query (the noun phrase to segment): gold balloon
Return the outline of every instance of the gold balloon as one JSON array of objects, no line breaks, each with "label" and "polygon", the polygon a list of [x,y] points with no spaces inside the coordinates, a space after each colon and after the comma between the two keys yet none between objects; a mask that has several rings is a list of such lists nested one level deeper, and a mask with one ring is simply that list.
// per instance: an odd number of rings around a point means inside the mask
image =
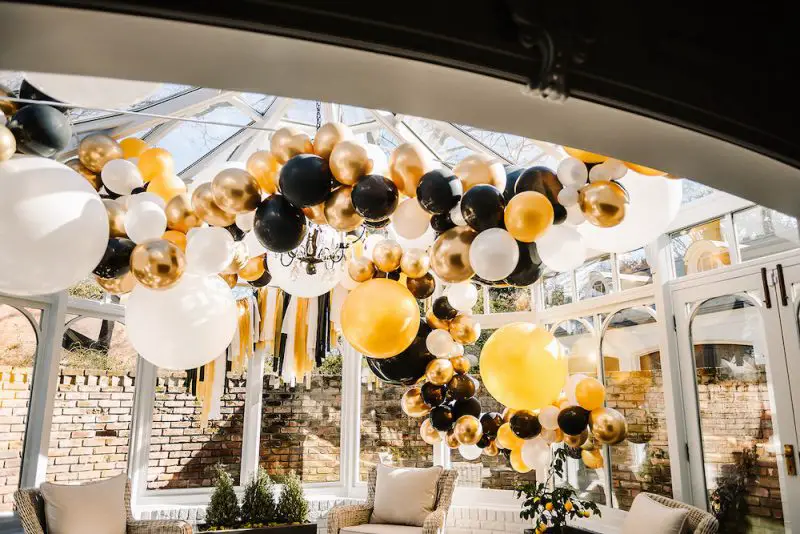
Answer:
[{"label": "gold balloon", "polygon": [[163,234],[162,238],[174,244],[180,248],[184,252],[186,251],[187,239],[186,235],[180,232],[172,230],[168,230]]},{"label": "gold balloon", "polygon": [[273,155],[280,164],[284,164],[290,159],[296,155],[304,153],[313,153],[313,145],[309,136],[297,129],[292,127],[285,127],[276,131],[271,138],[270,146],[270,150]]},{"label": "gold balloon", "polygon": [[323,125],[317,131],[313,141],[313,149],[315,154],[323,158],[328,159],[337,144],[343,141],[353,138],[352,132],[347,125],[337,122],[331,122]]},{"label": "gold balloon", "polygon": [[447,385],[455,374],[453,365],[448,359],[436,358],[428,363],[426,368],[425,375],[428,381],[436,385]]},{"label": "gold balloon", "polygon": [[[103,185],[100,175],[91,171],[77,159],[71,159],[64,164],[69,167],[86,179],[97,192]],[[2,161],[2,127],[0,127],[0,161]]]},{"label": "gold balloon", "polygon": [[434,428],[429,418],[426,418],[422,423],[420,427],[420,434],[424,442],[428,444],[433,445],[442,442],[442,437],[439,431]]},{"label": "gold balloon", "polygon": [[165,174],[161,175],[151,176],[151,180],[147,188],[147,191],[157,195],[163,199],[167,203],[176,196],[187,193],[187,187],[181,178],[174,174]]},{"label": "gold balloon", "polygon": [[405,286],[396,281],[384,278],[374,278],[359,285],[346,296],[341,311],[341,323],[344,336],[354,348],[363,354],[376,358],[388,358],[398,354],[410,346],[417,335],[420,324],[420,315],[417,302]]},{"label": "gold balloon", "polygon": [[483,436],[482,426],[478,418],[472,415],[462,415],[456,422],[454,428],[454,435],[462,445],[475,445]]},{"label": "gold balloon", "polygon": [[449,358],[449,360],[453,366],[455,373],[460,374],[467,374],[471,366],[469,359],[464,356],[456,356]]},{"label": "gold balloon", "polygon": [[247,247],[243,241],[238,241],[234,243],[234,252],[233,257],[230,263],[222,272],[225,274],[231,274],[235,275],[245,268],[249,259]]},{"label": "gold balloon", "polygon": [[433,168],[432,162],[421,145],[410,143],[404,143],[395,148],[390,157],[389,162],[389,177],[395,184],[401,193],[409,197],[415,197],[417,187],[422,176]]},{"label": "gold balloon", "polygon": [[575,448],[580,447],[588,440],[589,434],[586,429],[577,436],[565,434],[563,436],[564,443],[569,446]]},{"label": "gold balloon", "polygon": [[94,173],[99,173],[107,162],[116,159],[123,158],[123,151],[119,144],[109,136],[102,134],[92,134],[82,139],[78,148],[78,155],[81,163]]},{"label": "gold balloon", "polygon": [[329,163],[331,172],[338,182],[345,185],[352,186],[356,184],[358,180],[372,171],[373,163],[369,156],[365,147],[361,144],[355,141],[340,141],[333,149],[330,155]]},{"label": "gold balloon", "polygon": [[419,387],[412,387],[403,394],[401,400],[401,408],[405,414],[411,417],[422,417],[430,413],[431,409],[422,399],[421,390]]},{"label": "gold balloon", "polygon": [[522,474],[530,472],[533,469],[525,463],[522,457],[522,453],[521,449],[512,449],[510,456],[510,463],[512,468],[517,472]]},{"label": "gold balloon", "polygon": [[392,272],[399,268],[403,254],[402,247],[395,241],[389,239],[385,239],[376,244],[373,250],[372,257],[375,266],[380,270],[387,273]]},{"label": "gold balloon", "polygon": [[458,343],[469,345],[475,343],[479,338],[481,331],[480,324],[472,315],[460,314],[450,321],[449,331],[454,340]]},{"label": "gold balloon", "polygon": [[119,277],[110,279],[104,278],[94,275],[95,280],[99,286],[103,288],[107,292],[114,295],[120,295],[129,293],[136,286],[136,279],[131,271]]},{"label": "gold balloon", "polygon": [[564,146],[564,149],[570,156],[580,160],[585,163],[601,163],[607,160],[609,156],[606,156],[575,148]]},{"label": "gold balloon", "polygon": [[553,223],[554,217],[554,209],[547,197],[540,193],[533,191],[525,191],[515,195],[506,206],[504,213],[504,220],[507,231],[516,239],[521,242],[530,243],[542,236]]},{"label": "gold balloon", "polygon": [[519,411],[519,410],[514,409],[506,407],[503,411],[502,413],[502,417],[503,421],[507,423],[510,422],[511,417]]},{"label": "gold balloon", "polygon": [[325,202],[312,206],[301,208],[306,217],[316,224],[321,225],[328,224],[325,215]]},{"label": "gold balloon", "polygon": [[252,257],[248,260],[245,265],[238,273],[241,278],[247,281],[255,281],[262,277],[266,271],[265,260],[265,254]]},{"label": "gold balloon", "polygon": [[625,191],[619,184],[611,181],[597,181],[580,188],[578,204],[588,222],[596,226],[606,228],[618,225],[625,217],[627,198]]},{"label": "gold balloon", "polygon": [[157,176],[170,176],[175,174],[174,160],[170,152],[162,148],[150,148],[141,153],[138,160],[138,167],[145,183],[150,181]]},{"label": "gold balloon", "polygon": [[117,200],[107,199],[103,199],[102,201],[106,209],[109,220],[109,237],[127,237],[124,222],[126,211],[125,206]]},{"label": "gold balloon", "polygon": [[446,433],[445,438],[445,442],[447,446],[451,449],[457,449],[460,445],[460,443],[456,437],[453,428]]},{"label": "gold balloon", "polygon": [[600,408],[604,405],[606,393],[603,384],[598,380],[592,377],[587,377],[578,382],[575,389],[575,397],[579,405],[586,410],[591,411]]},{"label": "gold balloon", "polygon": [[192,207],[191,201],[187,193],[174,196],[166,205],[165,212],[167,219],[167,229],[173,230],[187,234],[190,229],[201,226],[203,222],[202,220]]},{"label": "gold balloon", "polygon": [[204,183],[197,187],[192,195],[191,200],[192,206],[194,210],[203,220],[211,225],[224,227],[229,226],[235,222],[235,215],[222,210],[215,202],[211,183]]},{"label": "gold balloon", "polygon": [[474,230],[467,226],[457,226],[446,231],[439,236],[434,243],[430,253],[432,269],[437,276],[448,283],[456,283],[468,280],[475,274],[469,259],[469,249],[477,234]]},{"label": "gold balloon", "polygon": [[400,267],[403,273],[410,278],[419,278],[424,276],[428,271],[430,267],[430,259],[426,251],[418,248],[402,251],[402,258],[400,263]]},{"label": "gold balloon", "polygon": [[429,326],[434,329],[438,329],[449,330],[449,326],[450,322],[439,318],[434,315],[432,309],[429,309],[426,313],[425,319]]},{"label": "gold balloon", "polygon": [[583,462],[588,469],[602,469],[604,466],[604,459],[600,450],[596,449],[592,450],[583,450],[581,454],[581,458]]},{"label": "gold balloon", "polygon": [[453,172],[461,181],[465,193],[474,186],[482,184],[491,185],[503,191],[506,185],[506,174],[501,162],[496,159],[484,154],[473,154],[463,159],[453,168]]},{"label": "gold balloon", "polygon": [[505,449],[516,450],[521,448],[524,444],[524,440],[518,437],[513,431],[509,423],[504,423],[499,427],[496,439],[498,446]]},{"label": "gold balloon", "polygon": [[9,100],[4,99],[1,97],[9,97],[14,96],[10,89],[0,84],[0,112],[7,117],[11,117],[17,111],[18,107],[17,103]]},{"label": "gold balloon", "polygon": [[607,407],[603,407],[591,411],[589,422],[593,437],[600,443],[610,445],[615,445],[624,441],[627,435],[627,425],[624,416],[615,409]]},{"label": "gold balloon", "polygon": [[499,453],[499,449],[494,439],[483,449],[483,455],[490,457],[495,457]]},{"label": "gold balloon", "polygon": [[131,255],[131,270],[139,283],[151,289],[166,289],[172,287],[179,281],[185,270],[185,257],[183,251],[172,243],[164,239],[148,241],[140,244],[135,247]]},{"label": "gold balloon", "polygon": [[[4,125],[0,125],[0,162],[9,160],[16,153],[16,140],[12,132]],[[98,190],[99,186],[94,188]],[[94,186],[94,183],[90,182],[90,183]]]},{"label": "gold balloon", "polygon": [[665,171],[661,171],[656,169],[633,163],[629,162],[622,162],[628,168],[639,174],[650,176],[663,176],[667,174]]},{"label": "gold balloon", "polygon": [[248,159],[246,163],[246,169],[257,181],[262,191],[268,194],[272,194],[278,192],[278,182],[281,165],[270,151],[255,151]]},{"label": "gold balloon", "polygon": [[364,256],[360,256],[351,259],[348,263],[348,273],[351,279],[356,282],[364,282],[374,277],[375,273],[375,267],[372,261]]},{"label": "gold balloon", "polygon": [[212,190],[216,204],[226,212],[234,214],[246,213],[255,210],[261,200],[261,189],[255,178],[247,171],[235,168],[230,168],[222,171],[215,176],[212,182]]},{"label": "gold balloon", "polygon": [[432,296],[435,289],[435,280],[430,273],[426,273],[425,275],[419,278],[413,278],[409,277],[406,281],[406,285],[413,295],[418,299],[424,299]]},{"label": "gold balloon", "polygon": [[344,232],[355,230],[363,223],[364,219],[356,212],[352,202],[352,187],[342,186],[335,190],[326,201],[324,208],[324,214],[328,224],[336,230]]},{"label": "gold balloon", "polygon": [[218,273],[219,277],[223,279],[228,286],[232,289],[237,285],[238,279],[238,274],[234,274]]},{"label": "gold balloon", "polygon": [[128,159],[140,157],[142,153],[150,148],[146,142],[138,138],[130,137],[121,140],[119,143],[123,151],[123,158]]}]

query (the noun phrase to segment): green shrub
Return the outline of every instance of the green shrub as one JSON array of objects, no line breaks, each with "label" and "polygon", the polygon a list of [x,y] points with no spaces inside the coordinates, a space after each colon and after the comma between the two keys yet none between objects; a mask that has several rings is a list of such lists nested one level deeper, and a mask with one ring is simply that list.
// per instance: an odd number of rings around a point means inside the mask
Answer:
[{"label": "green shrub", "polygon": [[273,489],[274,485],[268,474],[263,469],[259,469],[258,473],[248,482],[245,488],[241,510],[242,522],[247,525],[267,525],[276,521],[276,506]]},{"label": "green shrub", "polygon": [[293,471],[290,475],[285,476],[284,485],[277,507],[277,521],[280,523],[304,523],[308,521],[308,505],[304,496],[300,479]]},{"label": "green shrub", "polygon": [[206,512],[206,524],[211,527],[233,528],[239,524],[240,509],[237,497],[234,488],[233,481],[229,473],[225,471],[221,464],[217,464],[214,468],[215,487],[212,495],[211,500]]}]

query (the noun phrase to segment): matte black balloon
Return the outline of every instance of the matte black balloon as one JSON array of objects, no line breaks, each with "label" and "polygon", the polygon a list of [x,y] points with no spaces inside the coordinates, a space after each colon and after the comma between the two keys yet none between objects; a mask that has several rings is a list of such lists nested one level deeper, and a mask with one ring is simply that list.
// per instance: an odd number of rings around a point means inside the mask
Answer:
[{"label": "matte black balloon", "polygon": [[102,197],[100,198],[105,198],[115,200],[121,197],[122,195],[117,194],[111,191],[104,188],[104,187],[100,190],[104,192],[98,196]]},{"label": "matte black balloon", "polygon": [[415,383],[424,375],[428,363],[436,358],[427,350],[426,343],[427,335],[432,331],[425,321],[421,320],[417,335],[409,347],[399,354],[390,358],[380,359],[367,357],[367,364],[374,374],[385,383],[396,385],[410,385]]},{"label": "matte black balloon", "polygon": [[298,154],[287,161],[281,169],[279,179],[279,186],[281,192],[291,204],[299,208],[317,205],[325,201],[330,195],[332,187],[333,176],[326,160],[313,154]]},{"label": "matte black balloon", "polygon": [[94,268],[93,273],[100,277],[109,279],[121,277],[130,271],[130,257],[136,245],[132,240],[125,238],[110,238],[107,244],[107,247],[98,265]]},{"label": "matte black balloon", "polygon": [[433,313],[439,320],[453,320],[458,314],[458,310],[453,308],[446,296],[440,296],[433,301],[432,308]]},{"label": "matte black balloon", "polygon": [[283,194],[273,194],[262,201],[256,209],[254,221],[254,232],[260,243],[268,250],[281,253],[290,251],[299,246],[306,234],[307,230],[306,218],[301,209],[291,204]]},{"label": "matte black balloon", "polygon": [[560,411],[557,421],[560,429],[566,434],[574,436],[580,435],[587,427],[589,422],[590,412],[579,406],[570,406]]},{"label": "matte black balloon", "polygon": [[466,192],[463,197],[461,203],[461,208],[462,214],[465,220],[470,227],[479,232],[492,228],[504,226],[504,213],[505,203],[502,194],[499,190],[492,186],[484,184],[480,184],[473,187]]},{"label": "matte black balloon", "polygon": [[[504,281],[511,286],[520,287],[526,287],[537,281],[541,276],[543,271],[543,267],[539,258],[535,243],[527,243],[517,242],[519,250],[519,258],[516,266],[514,270]],[[534,259],[538,260],[535,263]]]},{"label": "matte black balloon", "polygon": [[379,175],[367,175],[360,179],[353,188],[351,198],[354,209],[367,221],[382,221],[387,219],[397,208],[399,197],[397,186],[389,179]]},{"label": "matte black balloon", "polygon": [[514,413],[510,419],[509,423],[512,431],[519,437],[523,439],[530,439],[535,437],[540,434],[542,427],[537,416],[533,413],[527,410],[521,410]]},{"label": "matte black balloon", "polygon": [[379,229],[387,227],[390,223],[390,218],[376,221],[368,221],[366,220],[362,223],[369,228]]},{"label": "matte black balloon", "polygon": [[449,401],[454,401],[466,399],[475,396],[478,386],[477,380],[466,374],[455,374],[448,384],[447,396]]},{"label": "matte black balloon", "polygon": [[133,195],[139,194],[147,191],[145,187],[137,187],[132,189],[130,194]]},{"label": "matte black balloon", "polygon": [[[29,100],[34,100],[48,102],[62,102],[62,101],[54,98],[37,88],[25,79],[23,79],[19,89],[19,98]],[[52,106],[60,112],[66,114],[70,109],[66,107],[56,106]],[[19,104],[20,108],[36,104]]]},{"label": "matte black balloon", "polygon": [[272,279],[272,275],[266,270],[263,275],[256,280],[247,282],[252,286],[258,288],[265,287],[270,283]]},{"label": "matte black balloon", "polygon": [[436,385],[427,381],[421,387],[421,395],[424,402],[431,406],[438,406],[445,403],[447,387],[446,385]]},{"label": "matte black balloon", "polygon": [[416,299],[423,300],[433,295],[436,287],[435,279],[431,273],[427,273],[423,276],[415,279],[409,279],[406,281],[406,285],[409,290]]},{"label": "matte black balloon", "polygon": [[435,231],[437,235],[442,233],[450,229],[455,227],[456,225],[452,220],[449,212],[441,214],[433,215],[430,220],[430,224],[431,228]]},{"label": "matte black balloon", "polygon": [[566,455],[570,458],[580,460],[582,457],[582,448],[578,447],[574,447],[566,446]]},{"label": "matte black balloon", "polygon": [[416,191],[418,201],[423,209],[432,214],[443,214],[447,213],[458,204],[463,194],[463,186],[460,180],[448,169],[437,169],[424,174],[421,178]]},{"label": "matte black balloon", "polygon": [[482,426],[483,434],[490,437],[492,439],[496,436],[500,427],[504,422],[502,414],[495,412],[489,412],[481,415],[480,420]]},{"label": "matte black balloon", "polygon": [[515,193],[519,193],[525,191],[533,191],[538,192],[544,195],[552,205],[554,209],[554,224],[559,224],[566,220],[566,208],[559,203],[557,198],[559,193],[563,188],[555,173],[547,167],[539,166],[526,169],[518,178],[515,188]]},{"label": "matte black balloon", "polygon": [[476,446],[482,449],[488,447],[491,443],[493,439],[484,432],[480,439],[476,444]]},{"label": "matte black balloon", "polygon": [[506,280],[492,281],[486,280],[481,277],[477,275],[472,276],[471,281],[487,287],[504,287],[508,284],[504,281]]},{"label": "matte black balloon", "polygon": [[506,186],[502,196],[507,204],[515,194],[515,187],[520,175],[525,171],[524,167],[513,165],[506,165],[504,167],[506,174]]},{"label": "matte black balloon", "polygon": [[244,239],[246,233],[235,224],[225,227],[225,228],[231,235],[235,241],[240,241]]},{"label": "matte black balloon", "polygon": [[6,126],[12,131],[17,143],[17,150],[24,154],[35,155],[49,158],[64,150],[69,144],[72,134],[72,129],[69,118],[54,108],[46,105],[28,105],[18,110],[11,118]]},{"label": "matte black balloon", "polygon": [[560,204],[553,205],[554,215],[554,224],[562,224],[566,219],[568,214],[566,207]]},{"label": "matte black balloon", "polygon": [[457,420],[464,415],[471,415],[475,417],[479,417],[481,412],[481,405],[479,401],[476,397],[472,397],[456,401],[452,404],[452,408],[454,419]]},{"label": "matte black balloon", "polygon": [[394,271],[387,273],[386,274],[386,278],[397,281],[399,281],[402,272],[403,271],[399,268]]},{"label": "matte black balloon", "polygon": [[453,426],[455,422],[454,416],[451,408],[445,404],[437,406],[432,409],[429,417],[432,425],[435,429],[444,432],[449,431]]}]

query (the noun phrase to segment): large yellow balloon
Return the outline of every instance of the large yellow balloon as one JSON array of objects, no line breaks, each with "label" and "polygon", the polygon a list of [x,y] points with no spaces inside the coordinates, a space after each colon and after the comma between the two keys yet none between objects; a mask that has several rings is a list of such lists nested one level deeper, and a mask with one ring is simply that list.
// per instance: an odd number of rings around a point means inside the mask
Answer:
[{"label": "large yellow balloon", "polygon": [[527,243],[533,242],[544,234],[547,229],[553,224],[554,216],[554,210],[552,204],[543,194],[533,191],[524,191],[514,196],[509,202],[504,211],[504,221],[508,232],[517,240]]},{"label": "large yellow balloon", "polygon": [[591,411],[602,407],[605,400],[605,388],[601,382],[592,377],[587,377],[578,382],[575,389],[575,397],[579,405],[586,410]]},{"label": "large yellow balloon", "polygon": [[590,152],[585,150],[565,146],[563,147],[567,154],[584,162],[585,163],[601,163],[607,160],[608,156]]},{"label": "large yellow balloon", "polygon": [[369,280],[361,284],[348,294],[343,304],[341,314],[343,336],[360,352],[373,358],[388,358],[398,354],[410,346],[417,334],[420,323],[420,315],[417,301],[404,285],[389,279],[382,278]]},{"label": "large yellow balloon", "polygon": [[144,182],[148,182],[157,176],[172,175],[175,173],[174,161],[172,156],[169,151],[161,148],[151,148],[139,154],[138,166],[143,178]]},{"label": "large yellow balloon", "polygon": [[514,323],[499,328],[489,337],[482,350],[479,363],[484,384],[489,393],[499,402],[513,409],[536,410],[556,401],[565,383],[567,376],[567,361],[557,340],[547,330],[530,323]]},{"label": "large yellow balloon", "polygon": [[129,137],[118,142],[123,151],[123,158],[128,159],[133,158],[137,158],[145,151],[150,148],[148,144],[139,138]]},{"label": "large yellow balloon", "polygon": [[525,463],[522,457],[521,449],[513,449],[510,455],[510,462],[511,466],[516,472],[524,474],[529,472],[533,469]]},{"label": "large yellow balloon", "polygon": [[187,186],[179,177],[173,174],[163,175],[151,176],[151,181],[146,191],[159,195],[167,204],[176,196],[187,193]]},{"label": "large yellow balloon", "polygon": [[502,448],[512,450],[516,450],[521,449],[524,444],[524,440],[516,435],[511,428],[510,423],[503,423],[498,430],[496,440],[497,444]]}]

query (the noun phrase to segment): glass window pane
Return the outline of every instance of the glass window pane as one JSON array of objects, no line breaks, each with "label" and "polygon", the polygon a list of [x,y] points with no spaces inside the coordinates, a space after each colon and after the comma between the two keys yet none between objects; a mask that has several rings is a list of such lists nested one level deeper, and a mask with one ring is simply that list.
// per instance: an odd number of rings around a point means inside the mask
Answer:
[{"label": "glass window pane", "polygon": [[266,111],[276,98],[274,96],[257,93],[240,93],[241,98],[257,111],[262,114]]},{"label": "glass window pane", "polygon": [[645,285],[651,284],[653,280],[651,269],[648,263],[644,248],[640,248],[635,250],[617,255],[620,287],[622,291]]},{"label": "glass window pane", "polygon": [[545,275],[542,279],[544,299],[544,307],[547,308],[568,304],[573,302],[573,284],[571,271],[563,273],[550,273]]},{"label": "glass window pane", "polygon": [[687,179],[683,179],[682,182],[683,187],[682,190],[682,204],[687,204],[696,200],[713,194],[716,190],[703,184]]},{"label": "glass window pane", "polygon": [[797,248],[800,244],[800,235],[796,218],[761,206],[755,206],[733,214],[733,220],[737,243],[742,261],[758,258]]},{"label": "glass window pane", "polygon": [[526,165],[537,159],[537,164],[546,164],[539,159],[543,151],[538,144],[534,140],[510,134],[495,132],[465,125],[458,125],[464,132],[512,162],[517,165]]},{"label": "glass window pane", "polygon": [[613,286],[612,263],[609,255],[605,255],[589,261],[585,263],[576,270],[576,280],[578,292],[578,299],[583,300],[605,295],[613,292]]},{"label": "glass window pane", "polygon": [[487,313],[489,312],[484,310],[484,292],[489,289],[484,286],[480,285],[476,285],[478,292],[478,298],[476,304],[473,306],[472,311],[473,314],[480,314]]},{"label": "glass window pane", "polygon": [[725,240],[727,219],[716,219],[679,231],[671,235],[671,247],[676,277],[715,269],[731,264],[729,245]]},{"label": "glass window pane", "polygon": [[523,288],[510,287],[496,288],[490,287],[488,290],[491,313],[518,312],[527,311],[531,311],[531,292],[529,287]]}]

